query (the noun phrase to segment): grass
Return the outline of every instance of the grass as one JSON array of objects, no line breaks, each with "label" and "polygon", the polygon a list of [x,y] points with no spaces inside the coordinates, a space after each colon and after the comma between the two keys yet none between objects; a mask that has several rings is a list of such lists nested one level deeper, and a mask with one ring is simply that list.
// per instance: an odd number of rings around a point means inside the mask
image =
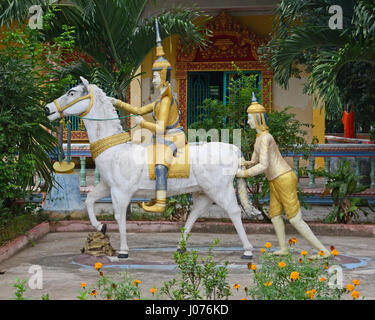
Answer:
[{"label": "grass", "polygon": [[25,215],[16,216],[12,219],[9,219],[5,225],[0,225],[0,247],[4,246],[10,242],[18,237],[27,233],[31,229],[45,220],[41,215],[37,214],[23,214]]}]

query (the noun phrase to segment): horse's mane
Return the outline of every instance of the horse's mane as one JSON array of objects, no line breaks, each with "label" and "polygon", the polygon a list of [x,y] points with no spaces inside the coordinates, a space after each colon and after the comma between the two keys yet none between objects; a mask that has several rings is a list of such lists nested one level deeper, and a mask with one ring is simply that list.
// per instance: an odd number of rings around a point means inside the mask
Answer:
[{"label": "horse's mane", "polygon": [[[102,89],[95,85],[93,85],[94,97],[94,102],[95,100],[98,105],[96,107],[97,109],[102,111],[103,117],[104,118],[114,118],[118,117],[118,115],[115,109],[115,108],[107,97],[105,92]],[[112,120],[111,123],[114,128],[120,132],[123,132],[123,129],[121,125],[120,119],[116,120]]]}]

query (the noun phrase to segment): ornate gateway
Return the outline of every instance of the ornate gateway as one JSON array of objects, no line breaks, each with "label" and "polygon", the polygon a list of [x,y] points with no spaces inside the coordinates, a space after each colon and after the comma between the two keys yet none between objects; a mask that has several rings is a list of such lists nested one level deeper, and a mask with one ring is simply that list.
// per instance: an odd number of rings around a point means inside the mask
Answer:
[{"label": "ornate gateway", "polygon": [[176,76],[178,92],[178,99],[182,115],[181,123],[186,129],[190,122],[188,119],[188,108],[190,103],[188,98],[189,78],[189,74],[196,72],[204,76],[203,72],[224,72],[224,103],[226,92],[225,88],[228,84],[231,76],[235,71],[233,67],[233,63],[243,71],[255,72],[259,74],[260,82],[260,86],[262,94],[261,102],[269,112],[272,106],[272,83],[273,73],[266,64],[260,62],[257,51],[261,44],[266,43],[269,39],[260,39],[252,32],[246,28],[242,28],[239,23],[235,21],[224,11],[223,11],[206,26],[211,30],[213,35],[210,39],[211,43],[208,48],[201,50],[195,47],[184,50],[180,42],[177,49],[176,60]]}]

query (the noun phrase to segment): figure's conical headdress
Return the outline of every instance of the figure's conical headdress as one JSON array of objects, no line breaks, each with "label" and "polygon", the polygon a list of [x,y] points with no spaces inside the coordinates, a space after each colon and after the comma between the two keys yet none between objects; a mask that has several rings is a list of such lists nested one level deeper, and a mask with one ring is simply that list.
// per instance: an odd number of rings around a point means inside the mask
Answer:
[{"label": "figure's conical headdress", "polygon": [[156,50],[156,54],[157,58],[154,63],[152,67],[152,71],[157,71],[160,73],[161,81],[162,86],[168,85],[170,81],[171,73],[171,69],[172,71],[171,64],[164,57],[165,54],[162,45],[162,43],[159,31],[158,21],[159,20],[155,19],[156,35],[156,44],[157,42]]},{"label": "figure's conical headdress", "polygon": [[254,93],[253,91],[252,96],[252,102],[250,106],[248,107],[247,112],[248,114],[252,114],[257,128],[261,130],[262,131],[269,130],[268,124],[267,122],[266,109],[260,104],[258,102]]}]

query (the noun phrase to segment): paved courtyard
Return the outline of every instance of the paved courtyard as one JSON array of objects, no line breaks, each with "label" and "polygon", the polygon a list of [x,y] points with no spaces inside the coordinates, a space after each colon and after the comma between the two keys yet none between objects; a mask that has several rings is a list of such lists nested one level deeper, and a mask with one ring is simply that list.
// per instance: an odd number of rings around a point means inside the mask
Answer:
[{"label": "paved courtyard", "polygon": [[[41,266],[43,273],[43,289],[30,290],[28,286],[25,296],[31,299],[40,299],[43,294],[49,293],[50,299],[76,299],[82,282],[86,282],[88,286],[94,286],[98,278],[98,274],[91,265],[86,265],[80,250],[84,245],[88,232],[58,232],[48,234],[7,260],[0,263],[0,299],[10,299],[14,297],[15,290],[12,286],[16,278],[23,280],[29,278],[32,274],[28,273],[30,266],[35,265]],[[160,289],[165,281],[169,280],[176,275],[173,256],[180,237],[180,233],[128,233],[128,243],[130,250],[129,259],[119,266],[116,262],[104,264],[103,271],[111,278],[119,280],[126,271],[135,278],[141,281],[142,298],[148,298],[152,297],[149,289],[153,287]],[[344,273],[344,286],[355,278],[361,281],[358,291],[367,299],[375,299],[375,253],[374,249],[375,239],[371,237],[354,237],[318,236],[326,246],[334,245],[340,253],[339,261]],[[252,273],[246,269],[248,261],[241,259],[242,250],[237,234],[217,234],[193,233],[188,243],[189,248],[196,248],[201,256],[206,255],[209,246],[215,239],[219,239],[220,243],[214,252],[214,257],[220,262],[229,261],[229,271],[228,278],[233,294],[229,299],[243,299],[245,295],[242,289],[250,284],[252,280]],[[268,241],[272,243],[273,247],[277,247],[276,237],[272,234],[248,234],[248,238],[255,248],[253,262],[257,264],[259,257],[259,250]],[[289,234],[298,238],[297,250],[303,249],[312,252],[311,248],[300,236]],[[109,234],[112,244],[115,249],[119,247],[119,234],[115,232]],[[242,285],[237,292],[232,286],[237,283]],[[349,295],[345,295],[346,299],[351,299]]]}]

